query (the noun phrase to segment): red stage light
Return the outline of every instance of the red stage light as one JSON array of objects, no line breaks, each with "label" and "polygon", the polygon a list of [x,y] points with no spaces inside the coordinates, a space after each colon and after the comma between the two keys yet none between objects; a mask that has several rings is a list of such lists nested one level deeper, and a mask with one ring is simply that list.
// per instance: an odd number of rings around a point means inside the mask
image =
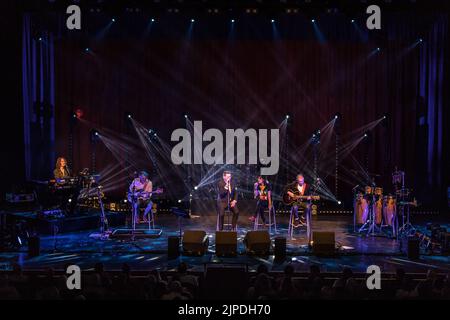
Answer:
[{"label": "red stage light", "polygon": [[82,109],[76,109],[75,113],[78,119],[82,118],[82,117],[84,113]]}]

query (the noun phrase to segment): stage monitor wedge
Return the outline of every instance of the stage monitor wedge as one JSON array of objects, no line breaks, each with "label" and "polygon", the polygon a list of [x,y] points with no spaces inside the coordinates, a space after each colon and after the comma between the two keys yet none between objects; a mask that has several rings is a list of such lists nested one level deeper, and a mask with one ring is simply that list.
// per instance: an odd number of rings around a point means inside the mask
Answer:
[{"label": "stage monitor wedge", "polygon": [[169,259],[173,259],[179,257],[180,253],[180,237],[178,236],[169,236],[168,239],[168,257]]},{"label": "stage monitor wedge", "polygon": [[205,231],[199,230],[186,230],[183,234],[182,242],[183,254],[186,255],[194,255],[201,256],[205,254],[208,250],[209,240],[208,236]]},{"label": "stage monitor wedge", "polygon": [[231,231],[216,231],[215,250],[217,256],[236,256],[237,254],[237,232]]},{"label": "stage monitor wedge", "polygon": [[327,256],[336,254],[335,253],[335,233],[333,232],[313,232],[313,242],[312,244],[313,254],[318,255],[327,255]]},{"label": "stage monitor wedge", "polygon": [[261,255],[269,255],[271,242],[269,232],[267,231],[249,231],[246,235],[244,239],[244,244],[246,245],[246,249],[248,254]]}]

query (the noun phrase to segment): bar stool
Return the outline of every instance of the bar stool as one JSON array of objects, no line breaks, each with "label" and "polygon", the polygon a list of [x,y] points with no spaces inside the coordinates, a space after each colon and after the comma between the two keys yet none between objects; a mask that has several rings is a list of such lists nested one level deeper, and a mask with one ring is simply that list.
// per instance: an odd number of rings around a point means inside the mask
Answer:
[{"label": "bar stool", "polygon": [[[267,210],[268,214],[269,222],[268,227],[269,225],[269,233],[272,233],[272,226],[274,226],[274,230],[275,234],[277,233],[276,216],[275,204],[274,206],[273,204],[271,210]],[[257,231],[259,227],[259,226],[263,226],[265,225],[261,223],[260,225],[259,220],[259,214],[257,214],[254,223],[254,231]],[[273,217],[273,222],[272,219],[272,215]],[[264,214],[266,211],[265,209]]]},{"label": "bar stool", "polygon": [[[223,225],[225,230],[229,228],[230,231],[237,231],[237,224],[236,222],[236,226],[233,230],[232,226],[232,223],[230,223],[230,220],[232,220],[232,214],[231,210],[227,207],[224,212],[224,223]],[[216,231],[220,231],[220,217],[219,213],[217,213],[216,230]],[[226,224],[225,222],[225,218],[228,222]]]},{"label": "bar stool", "polygon": [[[296,226],[294,224],[295,217],[293,207],[291,207],[290,214],[288,229],[288,235],[292,241],[293,237],[294,228],[295,229],[304,226],[303,222]],[[304,209],[300,207],[298,207],[298,214],[300,217],[303,213],[304,215]]]}]

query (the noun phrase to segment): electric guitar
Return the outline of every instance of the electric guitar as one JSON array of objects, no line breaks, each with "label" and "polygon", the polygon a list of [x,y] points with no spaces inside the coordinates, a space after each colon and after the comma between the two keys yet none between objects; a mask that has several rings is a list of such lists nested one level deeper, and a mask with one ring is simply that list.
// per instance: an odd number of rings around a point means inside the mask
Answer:
[{"label": "electric guitar", "polygon": [[147,200],[151,198],[152,194],[161,194],[163,193],[163,189],[161,188],[159,188],[151,192],[147,192],[142,190],[133,192],[128,192],[127,197],[128,201],[131,202],[135,199]]},{"label": "electric guitar", "polygon": [[[301,202],[310,198],[312,200],[320,200],[320,196],[312,195],[301,195],[299,191],[297,190],[293,190],[289,189],[283,196],[283,203],[287,205],[292,205],[296,203]],[[289,196],[288,192],[290,192],[294,194],[294,196],[293,197]]]}]

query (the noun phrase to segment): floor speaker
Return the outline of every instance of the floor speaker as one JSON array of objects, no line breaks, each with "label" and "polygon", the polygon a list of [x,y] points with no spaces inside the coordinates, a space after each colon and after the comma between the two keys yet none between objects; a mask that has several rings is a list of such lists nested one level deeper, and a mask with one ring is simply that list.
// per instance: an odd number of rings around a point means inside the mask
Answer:
[{"label": "floor speaker", "polygon": [[251,254],[264,255],[269,255],[270,249],[270,236],[268,231],[248,231],[244,239],[244,244],[246,245],[247,253]]},{"label": "floor speaker", "polygon": [[410,237],[408,238],[407,247],[407,255],[408,259],[410,259],[414,260],[419,259],[420,255],[420,240],[415,237]]},{"label": "floor speaker", "polygon": [[179,256],[180,254],[180,247],[179,249],[180,241],[180,237],[178,236],[169,236],[168,239],[168,257],[171,258],[175,258]]},{"label": "floor speaker", "polygon": [[274,241],[275,242],[275,246],[274,251],[275,259],[284,259],[286,256],[286,251],[287,245],[286,238],[284,237],[276,237]]},{"label": "floor speaker", "polygon": [[313,232],[313,242],[312,246],[313,250],[313,254],[320,255],[333,255],[335,252],[335,233],[333,232]]},{"label": "floor speaker", "polygon": [[237,232],[231,231],[217,231],[216,234],[215,247],[215,251],[217,256],[235,256],[237,253]]},{"label": "floor speaker", "polygon": [[40,254],[40,238],[36,236],[33,236],[28,239],[28,255],[31,257],[39,256]]},{"label": "floor speaker", "polygon": [[204,255],[208,248],[209,243],[209,239],[205,231],[197,230],[188,230],[184,232],[182,241],[183,253],[185,255]]}]

